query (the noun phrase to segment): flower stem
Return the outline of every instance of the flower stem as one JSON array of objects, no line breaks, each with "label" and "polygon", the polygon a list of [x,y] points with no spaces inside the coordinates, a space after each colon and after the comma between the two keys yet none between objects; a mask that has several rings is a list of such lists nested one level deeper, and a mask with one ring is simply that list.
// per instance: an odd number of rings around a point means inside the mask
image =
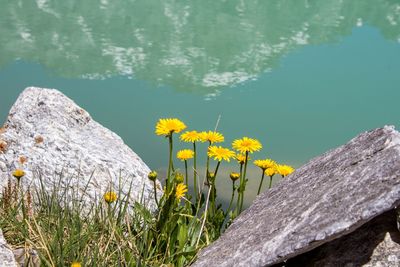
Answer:
[{"label": "flower stem", "polygon": [[262,169],[262,175],[258,190],[257,195],[261,194],[260,193],[264,178],[265,174],[264,169]]},{"label": "flower stem", "polygon": [[268,186],[269,190],[272,186],[272,182],[273,176],[270,176],[269,187]]},{"label": "flower stem", "polygon": [[157,207],[159,207],[159,203],[157,198],[156,185],[156,180],[153,181],[154,191],[155,201],[157,205]]},{"label": "flower stem", "polygon": [[183,161],[185,162],[185,182],[188,187],[188,173],[187,160]]},{"label": "flower stem", "polygon": [[169,161],[167,175],[167,192],[170,192],[171,190],[172,184],[171,169],[173,168],[172,165],[172,157],[173,145],[172,132],[169,136],[168,134],[169,142]]},{"label": "flower stem", "polygon": [[242,210],[244,198],[244,195],[246,183],[246,176],[248,156],[248,151],[246,151],[245,158],[245,160],[243,174],[242,180],[243,184],[242,186],[243,186],[241,190],[242,190],[241,194],[242,194],[240,202],[239,213],[240,214]]},{"label": "flower stem", "polygon": [[215,181],[215,177],[217,176],[217,174],[221,161],[218,161],[216,168],[214,172],[214,179]]},{"label": "flower stem", "polygon": [[231,198],[228,209],[226,210],[226,214],[229,214],[229,212],[231,209],[235,193],[235,181],[232,181],[232,193]]},{"label": "flower stem", "polygon": [[213,208],[215,208],[216,193],[216,189],[215,182],[217,174],[221,161],[218,161],[214,174],[214,177],[210,179],[210,183],[212,187],[210,200]]},{"label": "flower stem", "polygon": [[197,143],[193,142],[193,148],[194,154],[193,165],[194,171],[193,175],[194,179],[194,190],[196,201],[198,200],[197,181],[197,174],[196,157],[196,144]]},{"label": "flower stem", "polygon": [[240,178],[239,182],[238,195],[236,206],[236,215],[238,214],[241,196],[241,191],[242,179],[243,167],[243,163],[241,163],[240,166]]},{"label": "flower stem", "polygon": [[[210,180],[209,182],[209,162],[210,158],[209,157],[207,152],[207,154],[206,167],[206,172],[207,182],[209,185]],[[207,151],[208,153],[208,150],[211,144],[211,143],[210,141],[207,149]]]}]

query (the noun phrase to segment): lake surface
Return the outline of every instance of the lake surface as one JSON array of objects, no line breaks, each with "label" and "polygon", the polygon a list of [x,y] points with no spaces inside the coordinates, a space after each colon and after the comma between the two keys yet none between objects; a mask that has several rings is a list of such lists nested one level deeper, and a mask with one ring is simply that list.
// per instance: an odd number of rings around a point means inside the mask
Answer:
[{"label": "lake surface", "polygon": [[[25,1],[9,0],[1,3],[0,15],[0,122],[4,121],[11,106],[25,87],[34,86],[58,89],[84,108],[98,121],[121,136],[130,147],[153,169],[162,170],[167,163],[167,141],[154,135],[154,125],[159,118],[176,117],[184,121],[190,129],[205,130],[213,129],[220,115],[218,130],[225,134],[225,146],[229,146],[234,139],[247,136],[259,139],[264,145],[263,150],[251,158],[269,157],[298,167],[313,157],[344,143],[361,132],[388,124],[400,127],[400,0],[340,0],[334,1],[316,0],[226,1],[218,0],[190,1],[120,0],[53,1],[47,0]],[[252,188],[259,182],[258,170],[252,167],[250,171]],[[225,172],[235,169],[233,165],[226,165]]]}]

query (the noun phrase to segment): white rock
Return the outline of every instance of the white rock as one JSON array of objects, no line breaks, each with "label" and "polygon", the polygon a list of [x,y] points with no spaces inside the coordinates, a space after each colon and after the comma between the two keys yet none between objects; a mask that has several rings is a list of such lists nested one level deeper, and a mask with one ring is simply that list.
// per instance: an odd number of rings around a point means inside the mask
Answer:
[{"label": "white rock", "polygon": [[0,267],[17,267],[17,263],[15,261],[14,256],[11,250],[8,246],[4,238],[1,229],[0,231]]},{"label": "white rock", "polygon": [[[123,194],[127,194],[131,184],[130,200],[137,201],[143,200],[150,209],[154,209],[155,205],[153,187],[147,176],[150,170],[144,162],[126,145],[120,137],[93,120],[87,112],[57,90],[31,87],[23,91],[11,109],[5,125],[5,131],[0,136],[8,145],[6,151],[0,154],[0,189],[6,185],[8,178],[13,179],[11,172],[17,168],[23,168],[27,173],[22,179],[22,186],[39,186],[39,174],[46,188],[51,188],[54,182],[57,182],[62,174],[62,188],[76,187],[82,193],[84,188],[89,182],[85,197],[88,201],[98,199],[111,187],[115,192],[120,187]],[[21,156],[27,157],[27,161],[23,165],[18,161]],[[68,184],[68,177],[72,177],[71,183]]]}]

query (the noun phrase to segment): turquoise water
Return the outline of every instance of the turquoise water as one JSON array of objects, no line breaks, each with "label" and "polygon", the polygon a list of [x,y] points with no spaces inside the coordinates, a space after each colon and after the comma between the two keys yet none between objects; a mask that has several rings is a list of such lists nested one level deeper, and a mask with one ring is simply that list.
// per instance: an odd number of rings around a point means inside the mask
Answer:
[{"label": "turquoise water", "polygon": [[[95,119],[121,136],[130,147],[153,169],[163,169],[167,163],[166,140],[153,134],[156,121],[164,117],[178,117],[192,129],[203,130],[214,129],[217,119],[221,116],[218,129],[225,134],[227,147],[235,139],[245,135],[259,139],[265,147],[252,158],[269,157],[298,167],[313,157],[346,142],[360,132],[388,124],[400,127],[400,1],[222,1],[117,1],[74,1],[62,2],[39,0],[35,2],[5,1],[0,12],[0,121],[4,121],[8,111],[20,92],[27,86],[57,88],[87,110]],[[251,172],[258,182],[258,170],[252,167]],[[227,172],[235,166],[225,165]]]}]

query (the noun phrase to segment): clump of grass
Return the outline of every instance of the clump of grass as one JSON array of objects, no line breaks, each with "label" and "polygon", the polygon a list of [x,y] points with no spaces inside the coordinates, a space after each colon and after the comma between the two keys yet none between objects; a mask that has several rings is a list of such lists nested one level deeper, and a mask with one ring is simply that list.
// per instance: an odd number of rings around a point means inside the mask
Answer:
[{"label": "clump of grass", "polygon": [[[184,163],[185,173],[181,174],[175,167],[174,156],[174,135],[184,130],[187,126],[178,119],[160,119],[156,126],[156,134],[167,138],[169,151],[168,166],[164,190],[160,190],[157,184],[157,174],[154,170],[147,175],[153,185],[157,211],[149,211],[142,202],[130,203],[128,195],[122,195],[122,190],[109,187],[107,191],[91,202],[83,201],[83,197],[76,187],[61,187],[63,177],[59,175],[59,179],[50,189],[44,187],[41,175],[34,178],[40,181],[40,186],[31,190],[22,188],[20,181],[25,173],[22,169],[13,171],[15,181],[9,181],[0,199],[0,226],[7,240],[15,247],[21,247],[27,250],[37,250],[43,266],[160,266],[164,264],[168,266],[189,266],[195,259],[198,251],[218,238],[230,224],[234,218],[242,212],[244,195],[247,181],[246,174],[251,153],[258,151],[263,147],[258,140],[246,137],[234,141],[232,147],[238,154],[229,148],[215,145],[224,141],[224,135],[215,131],[200,132],[188,131],[179,136],[181,141],[191,143],[191,148],[177,152],[177,158]],[[216,181],[222,161],[236,160],[238,164],[238,172],[233,172],[226,179],[232,180],[232,193],[228,208],[224,209],[218,200]],[[262,171],[259,192],[265,175],[270,176],[270,188],[273,174],[279,174],[283,177],[293,171],[290,166],[276,164],[272,159],[253,161]],[[207,144],[205,173],[201,174],[197,168],[198,142]],[[193,178],[194,195],[187,194],[190,179]],[[70,181],[63,181],[63,184],[70,184]],[[193,175],[188,174],[193,168]]]},{"label": "clump of grass", "polygon": [[134,237],[132,232],[127,230],[129,226],[132,231],[135,224],[130,219],[138,218],[133,210],[129,215],[126,199],[122,197],[119,201],[107,202],[103,199],[96,202],[83,204],[81,198],[73,188],[61,188],[57,182],[50,190],[42,186],[36,189],[32,195],[29,190],[20,189],[17,183],[10,182],[0,200],[0,226],[6,239],[16,248],[34,249],[38,252],[43,266],[68,266],[77,261],[84,266],[111,266],[120,261],[124,266],[136,266],[134,259],[141,258],[137,256],[128,257],[135,254],[138,248],[132,247]]}]

